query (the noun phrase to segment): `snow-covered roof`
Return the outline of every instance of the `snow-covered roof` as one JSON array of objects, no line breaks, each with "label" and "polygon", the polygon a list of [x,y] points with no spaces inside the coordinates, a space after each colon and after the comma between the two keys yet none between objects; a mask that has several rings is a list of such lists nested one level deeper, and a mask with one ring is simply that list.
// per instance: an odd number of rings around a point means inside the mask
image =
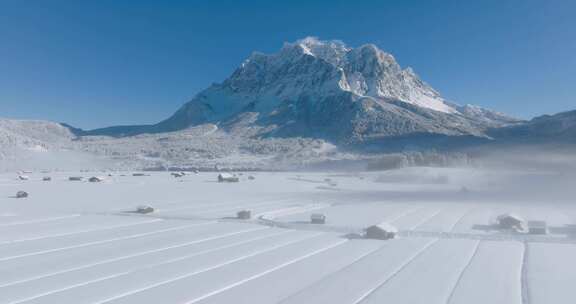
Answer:
[{"label": "snow-covered roof", "polygon": [[505,218],[512,218],[518,221],[524,222],[524,219],[520,216],[516,214],[512,213],[506,213],[501,215],[500,215],[496,218],[499,220],[501,220]]},{"label": "snow-covered roof", "polygon": [[380,229],[384,231],[391,232],[398,232],[398,229],[390,224],[385,222],[383,222],[369,227],[369,229],[372,228],[376,228]]}]

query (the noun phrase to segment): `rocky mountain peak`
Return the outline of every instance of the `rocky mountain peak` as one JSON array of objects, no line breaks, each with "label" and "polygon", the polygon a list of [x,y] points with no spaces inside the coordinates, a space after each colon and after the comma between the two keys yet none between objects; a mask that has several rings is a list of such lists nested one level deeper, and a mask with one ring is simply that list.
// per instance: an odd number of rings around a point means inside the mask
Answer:
[{"label": "rocky mountain peak", "polygon": [[337,40],[321,40],[310,36],[284,45],[278,52],[270,54],[254,52],[222,83],[214,85],[199,93],[171,117],[155,125],[108,128],[101,132],[95,131],[90,134],[120,134],[124,135],[176,131],[207,123],[232,127],[250,128],[250,132],[258,136],[317,137],[338,141],[362,141],[368,139],[419,133],[435,133],[447,135],[482,135],[483,129],[509,122],[489,111],[472,111],[447,102],[439,93],[426,83],[410,68],[402,68],[392,55],[383,51],[372,43],[353,48]]}]

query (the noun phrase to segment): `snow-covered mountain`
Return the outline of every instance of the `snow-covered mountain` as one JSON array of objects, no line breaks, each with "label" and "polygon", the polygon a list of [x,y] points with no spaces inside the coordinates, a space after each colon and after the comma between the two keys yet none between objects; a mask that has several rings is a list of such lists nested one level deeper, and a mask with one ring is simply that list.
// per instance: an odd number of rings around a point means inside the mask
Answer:
[{"label": "snow-covered mountain", "polygon": [[158,133],[182,130],[190,127],[208,123],[215,124],[226,130],[258,137],[309,137],[326,139],[338,143],[353,143],[393,137],[428,134],[484,136],[487,128],[505,125],[517,121],[505,115],[472,106],[458,106],[445,100],[437,91],[423,81],[409,68],[403,69],[391,55],[370,44],[352,48],[339,41],[324,41],[309,37],[292,43],[286,43],[279,52],[272,54],[254,53],[224,82],[212,86],[201,92],[169,118],[155,125],[145,126],[121,126],[82,132],[83,135],[102,135],[123,136],[147,133]]},{"label": "snow-covered mountain", "polygon": [[[121,126],[85,131],[62,124],[37,121],[0,120],[0,160],[18,167],[32,159],[42,158],[37,164],[54,163],[57,155],[64,151],[82,154],[82,167],[94,163],[93,156],[112,161],[115,167],[128,168],[205,167],[224,166],[248,168],[284,168],[322,161],[351,160],[374,157],[375,152],[441,149],[451,150],[504,138],[519,127],[530,129],[532,122],[524,123],[500,113],[471,105],[461,106],[446,100],[435,90],[419,78],[412,69],[401,67],[391,55],[370,44],[352,48],[339,41],[322,41],[315,38],[307,38],[291,43],[286,43],[279,52],[272,54],[253,53],[227,79],[202,91],[167,119],[155,125]],[[25,154],[29,155],[26,162],[20,161]],[[71,158],[68,153],[64,158],[67,164]]]}]

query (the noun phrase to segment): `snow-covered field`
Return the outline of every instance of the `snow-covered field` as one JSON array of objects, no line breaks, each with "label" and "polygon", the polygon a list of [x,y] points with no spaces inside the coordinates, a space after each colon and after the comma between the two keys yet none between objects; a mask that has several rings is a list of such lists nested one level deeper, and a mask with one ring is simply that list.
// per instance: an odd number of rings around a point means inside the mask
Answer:
[{"label": "snow-covered field", "polygon": [[[271,172],[243,173],[239,183],[217,183],[215,173],[188,174],[182,178],[174,178],[167,172],[155,172],[145,176],[132,176],[132,172],[86,172],[28,173],[29,180],[18,180],[15,173],[0,174],[0,303],[350,303],[567,303],[576,296],[573,284],[576,280],[576,206],[569,201],[575,191],[568,186],[572,177],[540,172],[495,172],[461,169],[428,169],[342,174],[331,173]],[[493,229],[495,216],[510,211],[527,219],[547,221],[551,233],[541,236],[507,233]],[[373,224],[387,222],[399,228],[399,238],[386,241],[361,239],[349,236]],[[101,183],[67,181],[69,176],[105,176]],[[325,225],[308,224],[311,213],[324,213],[328,219]],[[142,204],[156,207],[156,212],[144,215],[128,212]],[[236,212],[245,209],[252,210],[253,220],[235,220]],[[20,190],[27,191],[30,197],[18,199],[13,197]],[[52,176],[52,181],[41,181],[44,176]]]}]

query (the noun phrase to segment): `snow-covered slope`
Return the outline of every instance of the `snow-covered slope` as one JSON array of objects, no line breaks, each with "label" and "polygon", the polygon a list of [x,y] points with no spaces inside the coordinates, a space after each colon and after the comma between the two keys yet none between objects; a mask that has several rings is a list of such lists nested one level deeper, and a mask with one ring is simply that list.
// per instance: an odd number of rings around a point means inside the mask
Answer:
[{"label": "snow-covered slope", "polygon": [[122,126],[84,132],[83,135],[106,135],[119,136],[176,131],[207,123],[217,124],[236,130],[242,129],[258,137],[310,137],[326,139],[338,143],[364,142],[368,140],[428,133],[433,134],[482,136],[486,128],[504,125],[516,120],[488,110],[478,108],[474,111],[449,103],[435,90],[423,81],[409,68],[402,69],[393,56],[369,44],[352,49],[339,41],[323,41],[309,37],[292,43],[286,43],[278,53],[270,54],[254,53],[224,82],[212,86],[201,92],[169,118],[153,126]]},{"label": "snow-covered slope", "polygon": [[47,121],[25,120],[0,119],[0,152],[10,149],[14,149],[47,150],[52,147],[67,145],[74,136],[70,130],[62,125],[57,123]]},{"label": "snow-covered slope", "polygon": [[[333,304],[370,303],[453,304],[520,303],[543,304],[573,302],[576,276],[575,205],[574,171],[562,176],[525,168],[515,172],[487,169],[421,169],[337,174],[322,172],[254,172],[239,176],[240,183],[216,183],[217,173],[203,172],[175,179],[166,171],[135,177],[127,172],[114,172],[101,183],[67,181],[69,176],[100,176],[102,172],[52,172],[50,182],[41,181],[44,174],[32,173],[27,181],[16,180],[14,173],[0,174],[0,290],[0,303],[48,303],[52,304],[123,303],[127,304],[172,303],[221,304],[239,303],[262,304]],[[501,230],[494,224],[497,215],[514,212],[527,220],[545,220],[549,228],[548,235],[531,235]],[[398,238],[390,240],[357,239],[363,228],[387,222],[398,230]],[[146,215],[132,213],[136,206],[143,203],[152,205],[156,211]],[[231,218],[240,210],[251,210],[254,219],[244,220]],[[313,212],[326,215],[326,224],[309,224]],[[27,199],[10,198],[19,189],[31,193]],[[428,182],[421,177],[445,179],[440,183]],[[464,184],[474,190],[466,193],[457,193]]]},{"label": "snow-covered slope", "polygon": [[534,143],[545,141],[545,142],[572,143],[576,143],[576,111],[569,111],[551,115],[545,115],[537,117],[527,122],[496,129],[490,131],[490,135],[502,141],[515,142],[520,141]]},{"label": "snow-covered slope", "polygon": [[109,166],[109,161],[96,157],[90,153],[85,153],[82,145],[75,141],[76,137],[67,126],[54,122],[34,120],[22,120],[0,119],[0,172],[5,171],[60,169],[73,169]]}]

